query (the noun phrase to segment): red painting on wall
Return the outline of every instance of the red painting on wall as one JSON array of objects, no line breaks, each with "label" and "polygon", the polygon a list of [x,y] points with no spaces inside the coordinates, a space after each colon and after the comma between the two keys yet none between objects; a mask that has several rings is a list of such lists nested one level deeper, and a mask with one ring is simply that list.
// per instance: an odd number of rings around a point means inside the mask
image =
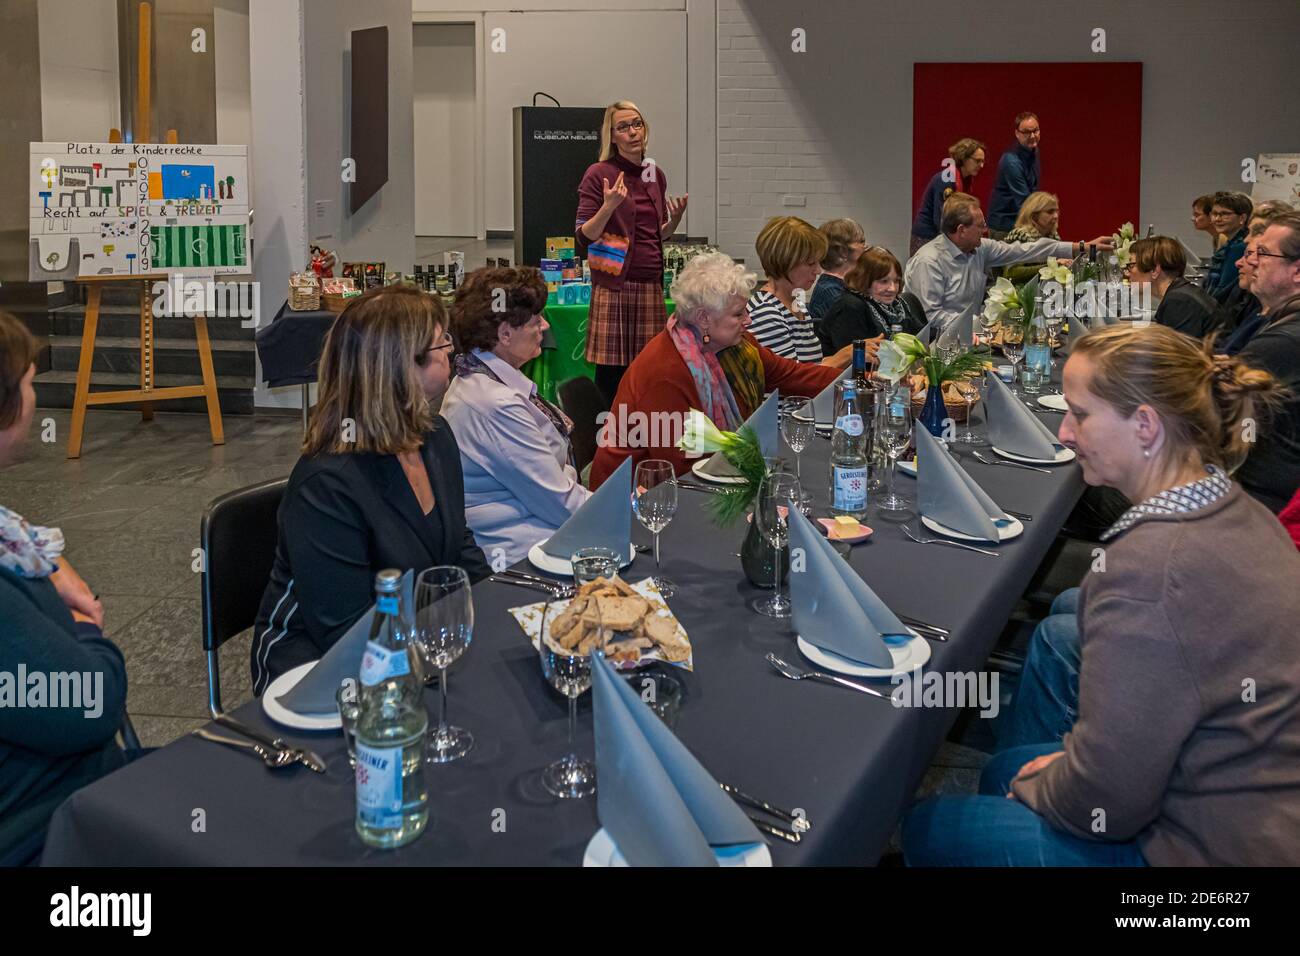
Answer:
[{"label": "red painting on wall", "polygon": [[949,146],[961,137],[972,137],[986,143],[986,164],[972,189],[986,210],[1000,156],[1015,144],[1013,119],[1021,111],[1035,111],[1042,127],[1039,189],[1058,195],[1061,207],[1060,233],[1065,240],[1088,239],[1115,231],[1123,222],[1132,221],[1139,235],[1145,234],[1140,215],[1142,64],[1135,62],[1094,63],[914,63],[913,144],[913,212],[933,174],[940,170]]}]

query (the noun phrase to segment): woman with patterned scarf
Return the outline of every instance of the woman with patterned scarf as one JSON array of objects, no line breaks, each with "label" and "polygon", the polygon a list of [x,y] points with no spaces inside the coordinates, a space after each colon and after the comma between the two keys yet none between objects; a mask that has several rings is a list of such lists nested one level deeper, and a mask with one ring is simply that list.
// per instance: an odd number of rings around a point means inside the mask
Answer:
[{"label": "woman with patterned scarf", "polygon": [[524,558],[533,544],[546,540],[589,496],[574,468],[570,436],[573,424],[558,407],[539,396],[537,386],[519,369],[540,354],[542,337],[549,326],[542,314],[547,301],[547,285],[536,267],[479,269],[466,278],[451,307],[451,328],[461,354],[456,357],[456,372],[440,410],[455,435],[464,476],[466,521],[490,562],[501,558],[510,565]]},{"label": "woman with patterned scarf", "polygon": [[684,268],[671,289],[677,308],[666,329],[652,339],[624,375],[599,442],[589,481],[593,491],[629,456],[635,463],[652,458],[669,460],[679,476],[692,464],[676,446],[689,410],[700,409],[722,430],[736,430],[761,403],[765,394],[776,389],[782,395],[815,396],[842,373],[833,366],[801,363],[781,357],[757,343],[748,330],[747,301],[757,278],[722,252],[698,256]]},{"label": "woman with patterned scarf", "polygon": [[926,323],[923,311],[901,293],[902,268],[896,257],[885,247],[874,246],[864,252],[846,278],[846,293],[837,300],[821,324],[825,348],[837,350],[857,339],[867,340],[869,354],[873,357],[881,339],[898,331],[916,334]]},{"label": "woman with patterned scarf", "polygon": [[[114,739],[125,714],[126,672],[122,653],[102,635],[103,607],[62,555],[65,542],[59,529],[34,526],[10,509],[0,505],[0,694],[0,866],[31,863],[39,854],[51,813],[74,791],[124,764],[126,758]],[[36,341],[16,318],[0,311],[0,469],[12,462],[23,446],[33,417]],[[82,698],[73,702],[54,695],[55,675],[75,674],[81,678]],[[43,677],[40,703],[35,703],[33,678]]]}]

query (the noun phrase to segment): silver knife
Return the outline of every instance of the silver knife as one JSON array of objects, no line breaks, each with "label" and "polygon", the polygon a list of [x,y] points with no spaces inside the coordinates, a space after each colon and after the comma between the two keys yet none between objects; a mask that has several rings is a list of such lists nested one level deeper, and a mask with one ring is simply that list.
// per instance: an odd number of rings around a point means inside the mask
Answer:
[{"label": "silver knife", "polygon": [[764,811],[789,822],[794,831],[803,832],[811,828],[810,822],[804,817],[774,806],[764,801],[749,795],[731,785],[719,782],[720,788],[738,802]]},{"label": "silver knife", "polygon": [[499,576],[504,576],[512,578],[516,578],[545,586],[551,588],[559,586],[564,586],[565,582],[556,578],[546,578],[520,571],[511,569],[495,573]]},{"label": "silver knife", "polygon": [[801,842],[801,834],[775,826],[757,817],[746,814],[757,829],[761,831],[790,843],[797,844]]},{"label": "silver knife", "polygon": [[313,751],[292,747],[281,738],[275,738],[247,726],[227,714],[223,714],[215,718],[215,722],[259,742],[279,750],[291,750],[297,753],[301,762],[315,772],[322,773],[326,771],[326,763]]}]

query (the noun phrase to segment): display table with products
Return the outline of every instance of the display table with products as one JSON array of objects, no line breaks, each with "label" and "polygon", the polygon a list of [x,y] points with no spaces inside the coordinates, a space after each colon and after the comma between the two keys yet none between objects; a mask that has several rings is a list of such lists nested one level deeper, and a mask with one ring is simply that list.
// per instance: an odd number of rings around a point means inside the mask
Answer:
[{"label": "display table with products", "polygon": [[[581,376],[594,380],[595,366],[585,359],[588,319],[590,306],[586,304],[570,305],[548,304],[544,311],[554,342],[554,348],[546,348],[542,355],[523,366],[522,371],[537,384],[539,395],[552,402],[557,401],[557,388],[562,382]],[[672,315],[675,309],[675,302],[665,299],[666,313]]]}]

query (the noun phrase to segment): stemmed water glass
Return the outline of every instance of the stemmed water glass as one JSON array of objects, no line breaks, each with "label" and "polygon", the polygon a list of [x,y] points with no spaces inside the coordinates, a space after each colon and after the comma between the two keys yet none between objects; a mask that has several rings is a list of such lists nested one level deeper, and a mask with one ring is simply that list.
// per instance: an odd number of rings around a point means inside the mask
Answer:
[{"label": "stemmed water glass", "polygon": [[750,605],[759,613],[774,618],[788,618],[791,614],[791,602],[781,591],[782,550],[788,545],[789,504],[802,502],[801,484],[794,475],[778,471],[770,471],[762,480],[755,501],[753,521],[764,538],[774,549],[774,592],[769,598],[756,598]]},{"label": "stemmed water glass", "polygon": [[596,768],[593,762],[579,758],[576,753],[575,736],[578,698],[591,687],[594,652],[603,650],[609,637],[600,622],[598,604],[592,600],[583,615],[596,622],[590,636],[573,648],[567,650],[554,641],[548,630],[554,619],[546,613],[552,610],[549,601],[544,607],[538,645],[543,674],[551,685],[568,699],[568,751],[566,755],[546,766],[542,774],[542,784],[548,792],[559,798],[581,798],[596,792]]},{"label": "stemmed water glass", "polygon": [[634,511],[639,522],[652,533],[656,570],[653,580],[656,588],[664,598],[671,597],[675,590],[673,583],[661,575],[659,534],[674,517],[677,508],[678,490],[674,469],[670,463],[664,460],[652,459],[639,463],[636,468],[635,481]]},{"label": "stemmed water glass", "polygon": [[435,566],[421,572],[415,581],[415,646],[427,674],[435,668],[439,671],[440,701],[437,727],[429,732],[427,760],[431,763],[444,763],[463,757],[472,748],[473,738],[469,731],[447,724],[447,668],[463,654],[471,642],[474,618],[473,602],[468,576],[464,570],[455,566]]},{"label": "stemmed water glass", "polygon": [[1003,350],[1004,354],[1013,366],[1012,389],[1013,393],[1019,392],[1019,366],[1024,357],[1025,350],[1024,339],[1024,326],[1018,321],[1014,321],[1010,324],[1003,327]]},{"label": "stemmed water glass", "polygon": [[909,391],[905,385],[899,385],[885,404],[878,416],[876,438],[882,442],[889,460],[885,495],[877,500],[877,509],[885,511],[901,511],[907,508],[907,501],[895,492],[896,460],[908,446],[912,436],[912,410]]},{"label": "stemmed water glass", "polygon": [[985,376],[981,373],[972,377],[959,380],[955,383],[958,390],[966,404],[966,411],[967,427],[964,433],[957,438],[957,442],[967,444],[976,444],[982,441],[973,431],[972,426],[973,405],[980,398]]},{"label": "stemmed water glass", "polygon": [[796,476],[801,482],[801,455],[815,437],[815,419],[811,399],[804,397],[793,397],[783,400],[781,414],[781,432],[787,444],[796,456]]}]

